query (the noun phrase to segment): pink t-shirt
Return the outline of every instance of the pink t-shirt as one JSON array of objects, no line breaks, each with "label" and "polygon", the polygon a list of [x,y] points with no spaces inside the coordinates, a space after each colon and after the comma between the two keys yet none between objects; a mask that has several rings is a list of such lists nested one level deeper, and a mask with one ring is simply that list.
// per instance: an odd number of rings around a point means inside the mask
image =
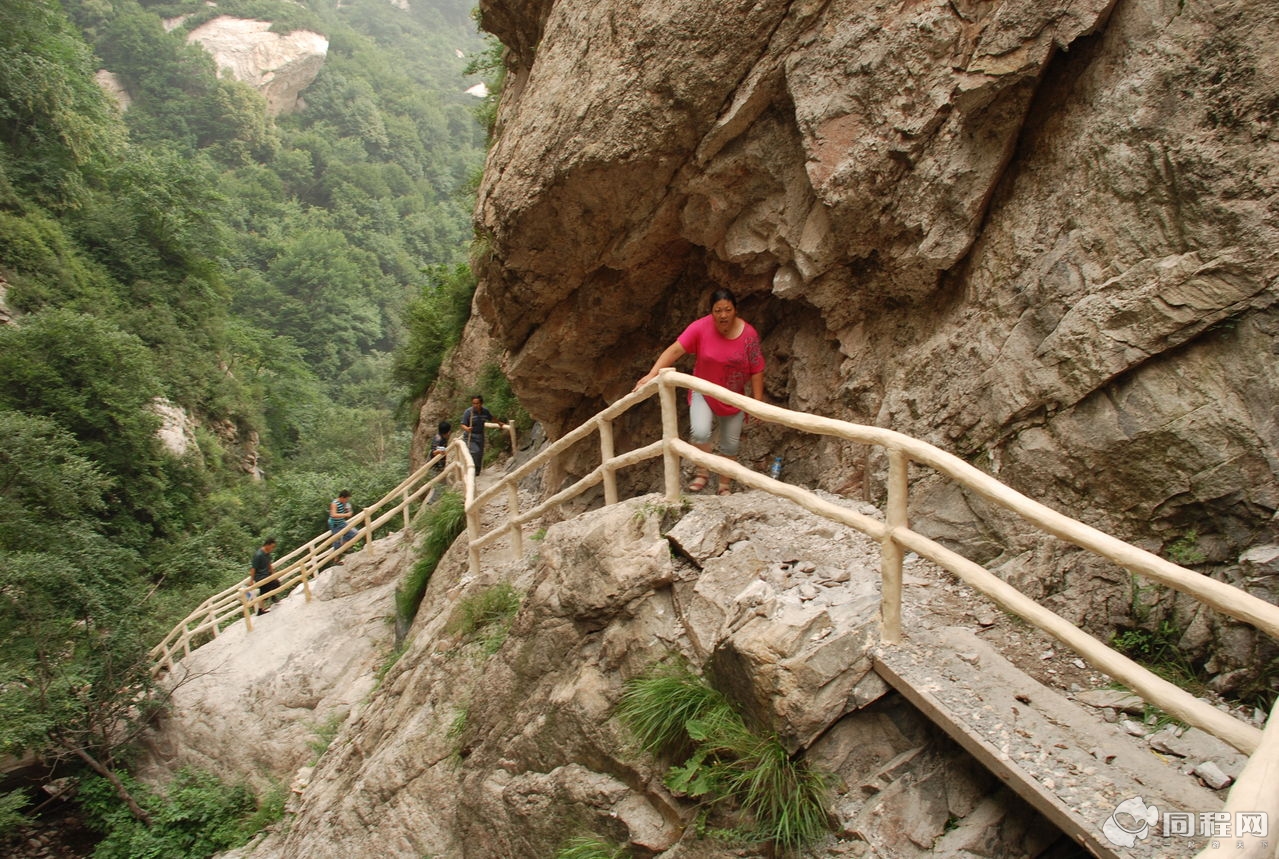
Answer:
[{"label": "pink t-shirt", "polygon": [[[736,339],[729,339],[720,335],[716,329],[713,316],[708,315],[694,321],[678,336],[678,342],[685,351],[696,356],[693,375],[738,393],[747,393],[747,385],[751,376],[764,371],[765,366],[758,334],[750,324],[743,321],[743,331]],[[707,396],[707,403],[715,415],[726,416],[735,414],[740,410]]]}]

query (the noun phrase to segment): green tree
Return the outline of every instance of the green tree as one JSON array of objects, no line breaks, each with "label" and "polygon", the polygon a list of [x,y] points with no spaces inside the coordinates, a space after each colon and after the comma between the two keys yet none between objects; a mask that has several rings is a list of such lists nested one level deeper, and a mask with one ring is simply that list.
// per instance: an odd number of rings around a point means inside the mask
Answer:
[{"label": "green tree", "polygon": [[123,142],[123,130],[102,90],[93,79],[92,54],[72,27],[58,3],[53,0],[8,0],[0,5],[0,172],[44,206],[70,208],[82,201],[86,187],[85,169],[116,151]]},{"label": "green tree", "polygon": [[51,535],[66,531],[92,533],[97,513],[106,507],[106,495],[112,482],[94,463],[82,454],[74,437],[50,419],[0,408],[0,546],[6,552],[40,550]]},{"label": "green tree", "polygon": [[382,276],[372,256],[350,245],[343,233],[332,230],[311,230],[294,237],[267,269],[267,275],[276,286],[278,303],[267,307],[264,321],[299,344],[311,366],[325,378],[333,378],[361,355],[382,342],[385,333],[380,312],[369,293],[377,293]]},{"label": "green tree", "polygon": [[427,279],[419,294],[409,305],[405,313],[405,342],[395,354],[393,369],[395,380],[406,387],[405,402],[412,402],[425,395],[438,376],[443,360],[458,341],[470,313],[470,306],[476,283],[469,265],[435,266],[427,271]]},{"label": "green tree", "polygon": [[75,758],[118,786],[119,752],[129,745],[151,709],[149,665],[144,656],[153,631],[142,620],[141,602],[145,591],[137,555],[113,544],[101,534],[98,514],[106,504],[111,480],[83,454],[73,436],[49,419],[0,409],[0,608],[0,753],[34,752],[49,760]]},{"label": "green tree", "polygon": [[103,514],[112,534],[136,549],[181,527],[186,513],[182,503],[188,487],[181,465],[166,460],[155,434],[161,422],[150,406],[163,391],[148,349],[137,339],[102,320],[56,308],[32,314],[21,325],[0,328],[0,406],[50,419],[77,440],[81,450],[112,482],[108,508]]}]

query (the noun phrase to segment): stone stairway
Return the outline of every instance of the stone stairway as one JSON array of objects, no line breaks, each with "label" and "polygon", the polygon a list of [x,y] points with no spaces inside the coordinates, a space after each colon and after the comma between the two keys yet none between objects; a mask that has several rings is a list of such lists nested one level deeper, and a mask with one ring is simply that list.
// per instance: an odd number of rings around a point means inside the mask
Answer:
[{"label": "stone stairway", "polygon": [[[1147,743],[1104,719],[1097,709],[1081,705],[1023,673],[972,631],[956,627],[932,628],[922,625],[912,628],[901,645],[879,647],[874,656],[874,670],[1002,781],[1097,857],[1194,857],[1206,844],[1206,838],[1163,831],[1192,815],[1192,833],[1200,832],[1199,814],[1220,811],[1224,799],[1185,772],[1186,761],[1156,753]],[[1238,753],[1213,738],[1206,738],[1221,745],[1214,756],[1234,760]]]}]

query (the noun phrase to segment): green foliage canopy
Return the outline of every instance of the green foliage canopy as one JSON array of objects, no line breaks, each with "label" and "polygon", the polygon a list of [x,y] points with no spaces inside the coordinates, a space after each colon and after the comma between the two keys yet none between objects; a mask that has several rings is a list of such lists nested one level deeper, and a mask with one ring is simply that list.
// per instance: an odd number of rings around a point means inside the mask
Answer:
[{"label": "green foliage canopy", "polygon": [[0,115],[0,173],[40,204],[58,208],[73,207],[81,201],[85,190],[85,170],[120,147],[124,136],[102,91],[93,78],[92,54],[54,1],[48,0],[8,0],[0,6]]},{"label": "green foliage canopy", "polygon": [[[414,361],[428,368],[464,321],[473,285],[461,264],[470,238],[468,185],[483,159],[484,133],[472,123],[458,49],[476,46],[468,0],[439,0],[404,11],[379,0],[307,6],[275,0],[223,0],[215,10],[195,0],[145,4],[130,0],[8,0],[0,6],[0,271],[20,324],[0,327],[0,747],[80,760],[106,779],[113,805],[127,809],[133,787],[121,774],[130,741],[153,705],[146,654],[173,612],[189,609],[191,595],[241,576],[252,544],[270,528],[289,546],[319,533],[328,499],[344,485],[369,502],[404,477],[408,438],[392,421],[386,372],[406,332],[405,306],[439,275],[450,281],[432,312],[448,317],[437,339],[420,337]],[[210,56],[184,39],[187,30],[219,13],[273,19],[282,30],[304,25],[330,37],[330,55],[299,114],[275,119],[250,87],[218,77]],[[180,461],[159,447],[153,403],[166,398],[196,418],[198,450]],[[122,114],[93,79],[99,66],[116,74],[130,94],[132,106]],[[251,439],[267,485],[246,481],[236,439]],[[137,856],[159,848],[116,820],[120,849]],[[133,809],[163,822],[167,812],[143,795]],[[160,19],[192,15],[172,33]]]}]

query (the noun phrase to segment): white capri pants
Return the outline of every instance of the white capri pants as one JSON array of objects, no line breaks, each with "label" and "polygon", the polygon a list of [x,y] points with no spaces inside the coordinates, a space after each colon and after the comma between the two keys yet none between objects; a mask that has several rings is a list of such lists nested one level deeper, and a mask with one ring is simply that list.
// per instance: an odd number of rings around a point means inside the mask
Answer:
[{"label": "white capri pants", "polygon": [[738,452],[745,412],[739,411],[735,414],[727,417],[715,415],[700,392],[693,392],[690,403],[691,440],[694,445],[710,445],[715,425],[719,427],[719,452],[726,456],[734,457]]}]

